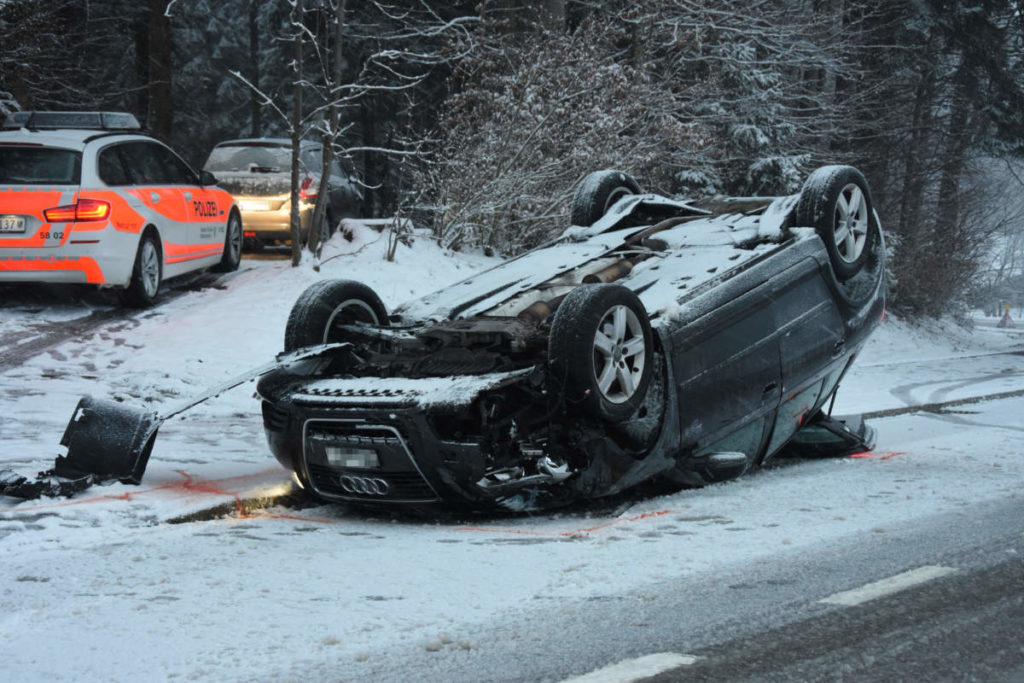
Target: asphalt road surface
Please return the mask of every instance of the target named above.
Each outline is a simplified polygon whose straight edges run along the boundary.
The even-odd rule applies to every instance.
[[[1024,501],[1012,499],[972,507],[899,528],[888,526],[884,535],[871,533],[811,552],[775,555],[725,573],[649,586],[640,593],[615,596],[551,610],[535,607],[510,616],[509,623],[478,635],[489,646],[440,662],[429,653],[410,652],[371,672],[375,680],[401,680],[414,670],[422,680],[571,681],[578,683],[645,680],[658,681],[945,681],[949,680],[1024,681]]]

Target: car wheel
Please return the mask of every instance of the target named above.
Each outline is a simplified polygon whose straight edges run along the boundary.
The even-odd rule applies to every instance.
[[[311,285],[299,297],[293,306],[286,325],[284,347],[287,352],[306,347],[347,341],[345,331],[338,326],[357,323],[386,327],[388,323],[386,308],[373,290],[360,282],[345,280],[326,280]]]
[[[579,406],[592,415],[608,421],[619,422],[632,416],[643,402],[652,375],[652,332],[646,311],[641,301],[631,290],[616,284],[582,285],[569,293],[557,309],[551,326],[548,355],[552,380],[556,389],[560,389],[569,406]]]
[[[878,227],[867,182],[858,170],[850,166],[826,166],[814,171],[805,183],[799,196],[794,215],[794,226],[814,227],[825,244],[836,279],[842,281],[851,278],[861,270],[872,246],[877,243]]]
[[[240,264],[243,236],[242,225],[240,217],[234,210],[230,215],[226,226],[224,247],[221,260],[213,269],[219,272],[232,272],[237,270]]]
[[[634,178],[623,172],[615,170],[601,170],[589,174],[576,189],[572,202],[571,219],[573,225],[589,226],[603,217],[611,206],[624,196],[642,193],[640,187]]]
[[[137,307],[146,307],[150,305],[156,300],[161,283],[162,273],[162,260],[157,237],[154,231],[148,231],[143,234],[138,247],[130,282],[123,294],[123,299],[126,304]]]

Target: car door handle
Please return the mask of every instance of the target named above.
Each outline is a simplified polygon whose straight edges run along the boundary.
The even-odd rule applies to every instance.
[[[159,202],[161,198],[159,194],[160,193],[152,192],[150,194],[150,198],[153,203],[157,203]]]
[[[188,191],[184,192],[184,197],[186,201],[191,201],[192,199],[192,193]]]
[[[773,392],[778,386],[778,382],[770,382],[763,390],[763,394],[769,394]]]

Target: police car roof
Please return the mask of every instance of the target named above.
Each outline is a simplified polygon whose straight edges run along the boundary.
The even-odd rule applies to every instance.
[[[142,135],[125,131],[105,131],[68,129],[39,131],[23,129],[9,130],[0,130],[0,144],[11,145],[17,144],[47,146],[82,151],[89,142],[97,138],[129,136],[133,138],[149,138]]]

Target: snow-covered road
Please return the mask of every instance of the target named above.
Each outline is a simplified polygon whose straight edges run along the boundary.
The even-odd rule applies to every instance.
[[[71,500],[18,501],[0,497],[0,663],[20,680],[105,680],[462,679],[508,647],[501,633],[528,634],[532,622],[594,601],[656,599],[665,582],[706,581],[723,574],[756,574],[760,565],[854,543],[984,505],[1024,505],[1024,397],[1015,397],[931,413],[915,413],[877,419],[878,447],[871,457],[784,463],[733,482],[655,498],[630,498],[551,515],[427,520],[368,515],[339,506],[271,509],[207,521],[170,525],[167,520],[250,496],[281,493],[290,481],[267,452],[250,383],[164,425],[142,486],[95,488]],[[289,306],[304,286],[320,277],[350,277],[374,285],[388,306],[461,277],[487,262],[481,257],[447,257],[422,239],[387,264],[373,233],[360,233],[357,243],[331,247],[360,253],[326,262],[320,273],[275,262],[253,262],[222,289],[190,293],[154,310],[66,341],[0,375],[0,464],[30,473],[49,466],[76,400],[83,393],[147,403],[156,409],[263,362],[278,351]],[[842,386],[835,412],[872,411],[1024,389],[1024,336],[986,328],[970,333],[952,326],[921,330],[890,320],[880,330]],[[505,655],[491,679],[526,679],[585,672],[629,649],[615,644],[575,660],[524,637],[521,667]],[[9,307],[0,311],[0,338],[27,325],[25,314]]]

